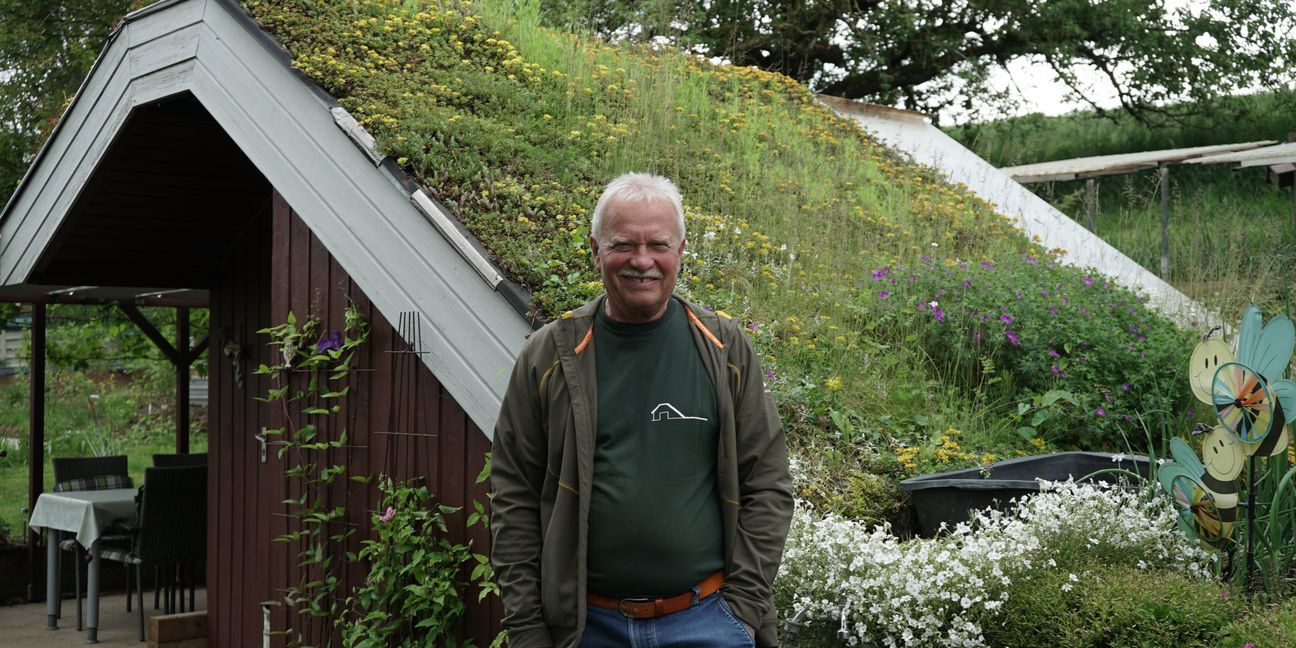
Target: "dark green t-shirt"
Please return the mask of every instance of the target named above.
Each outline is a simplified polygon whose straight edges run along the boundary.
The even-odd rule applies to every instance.
[[[598,404],[597,429],[587,551],[588,591],[606,597],[667,596],[683,593],[723,566],[723,534],[716,471],[718,432],[714,387],[695,347],[681,303],[672,298],[664,316],[644,325],[611,321],[599,306],[594,325]]]

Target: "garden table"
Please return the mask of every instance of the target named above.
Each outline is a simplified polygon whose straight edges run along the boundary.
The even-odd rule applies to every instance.
[[[97,636],[99,603],[100,549],[98,539],[112,523],[120,521],[134,522],[136,515],[136,488],[49,492],[40,495],[32,512],[28,527],[47,530],[47,629],[57,629],[57,620],[60,614],[61,596],[57,567],[59,559],[59,532],[73,532],[78,543],[87,548],[91,557],[87,579],[87,643],[98,643]]]

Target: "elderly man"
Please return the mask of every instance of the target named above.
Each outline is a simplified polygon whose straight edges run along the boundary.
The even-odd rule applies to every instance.
[[[493,445],[493,561],[505,608],[504,622],[511,646],[605,647],[640,646],[681,647],[778,645],[771,587],[779,565],[793,507],[784,433],[753,347],[728,316],[698,307],[672,295],[686,243],[680,194],[667,178],[633,172],[614,179],[601,195],[593,214],[590,245],[607,293],[550,323],[529,338],[513,370],[496,427]]]

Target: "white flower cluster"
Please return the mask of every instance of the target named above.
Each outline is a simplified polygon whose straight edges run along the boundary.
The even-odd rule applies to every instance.
[[[1116,555],[1141,568],[1171,568],[1202,577],[1209,575],[1210,555],[1183,537],[1175,527],[1175,513],[1166,499],[1153,492],[1067,482],[1041,484],[1042,492],[1015,502],[1012,513],[982,512],[931,540],[900,541],[885,528],[869,529],[857,522],[831,515],[819,515],[808,506],[799,503],[793,522],[777,586],[778,599],[789,606],[779,614],[786,619],[802,611],[803,617],[840,626],[838,635],[848,645],[923,646],[985,646],[981,623],[993,619],[1008,599],[1012,579],[1032,568],[1053,568],[1068,549],[1098,556]]]

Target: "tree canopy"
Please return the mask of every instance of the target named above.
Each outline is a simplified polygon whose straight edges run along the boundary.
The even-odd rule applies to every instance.
[[[0,195],[6,200],[16,187],[42,138],[53,126],[80,85],[106,41],[114,22],[133,6],[135,0],[84,0],[53,2],[32,2],[28,0],[0,0]]]
[[[1089,87],[1085,80],[1096,77],[1119,98],[1121,108],[1145,122],[1182,116],[1192,104],[1246,89],[1280,87],[1293,81],[1292,65],[1296,60],[1296,11],[1292,3],[1267,0],[1203,0],[1186,6],[1161,0],[963,0],[810,0],[803,2],[760,0],[562,0],[544,5],[551,24],[587,28],[605,37],[675,42],[702,55],[787,74],[824,93],[935,113],[949,107],[998,109],[1008,106],[1007,93],[992,90],[989,73],[1019,59],[1047,64],[1077,99],[1098,108],[1099,88]]]

